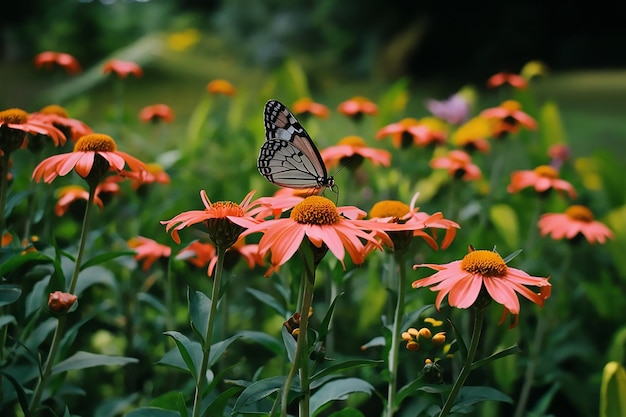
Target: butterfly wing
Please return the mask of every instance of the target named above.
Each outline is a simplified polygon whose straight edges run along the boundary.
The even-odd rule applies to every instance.
[[[265,135],[266,139],[261,149],[258,160],[258,170],[269,181],[280,186],[291,188],[312,188],[331,187],[334,183],[332,177],[328,177],[326,167],[317,148],[306,131],[291,112],[281,103],[275,100],[269,100],[265,106],[264,115]]]

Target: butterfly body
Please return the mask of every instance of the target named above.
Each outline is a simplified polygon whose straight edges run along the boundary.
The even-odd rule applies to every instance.
[[[283,104],[276,100],[271,100],[266,103],[264,111],[265,141],[262,146],[259,154],[257,166],[259,171],[268,181],[283,187],[299,189],[307,189],[312,188],[318,190],[324,188],[333,188],[335,184],[333,176],[328,176],[326,167],[317,148],[306,131],[291,112]]]

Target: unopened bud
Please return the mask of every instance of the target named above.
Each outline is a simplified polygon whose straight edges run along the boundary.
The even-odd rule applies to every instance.
[[[77,300],[77,296],[76,295],[59,291],[57,291],[50,294],[48,302],[48,307],[51,312],[58,314],[62,314],[66,313],[70,310]]]
[[[432,341],[434,345],[440,345],[444,343],[446,339],[446,335],[445,332],[438,332],[440,333],[436,333],[432,338]]]
[[[420,346],[418,342],[411,340],[413,341],[409,341],[406,346],[406,349],[410,351],[415,351],[419,350]]]
[[[429,328],[421,328],[419,331],[419,336],[425,339],[427,339],[431,338],[432,334]]]

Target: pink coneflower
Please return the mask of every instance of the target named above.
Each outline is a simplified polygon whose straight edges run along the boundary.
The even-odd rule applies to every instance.
[[[152,123],[165,122],[169,123],[173,122],[175,118],[173,110],[167,105],[159,103],[147,106],[141,109],[139,113],[139,118],[142,122],[147,123]]]
[[[509,133],[517,133],[521,127],[531,130],[536,130],[537,126],[536,121],[526,113],[521,110],[521,104],[513,100],[508,100],[503,102],[500,106],[495,107],[484,110],[479,115],[495,123],[492,126],[493,130],[492,133],[495,138],[500,138]]]
[[[461,178],[466,181],[479,180],[482,176],[480,169],[477,165],[473,164],[470,155],[463,151],[459,150],[450,150],[446,156],[438,157],[433,158],[430,163],[431,168],[438,169],[447,169],[450,176],[454,178]]]
[[[552,188],[560,192],[565,192],[569,194],[570,198],[576,198],[576,193],[572,185],[568,182],[559,178],[558,171],[552,167],[547,165],[541,165],[532,170],[528,170],[516,171],[511,174],[511,181],[507,189],[511,193],[516,193],[527,187],[534,187],[537,193],[543,194],[549,192]]]
[[[137,253],[134,258],[135,259],[142,262],[142,270],[147,271],[155,261],[164,258],[169,258],[171,254],[171,247],[159,243],[149,238],[141,236],[137,236],[128,240],[128,246],[136,251]]]
[[[55,146],[63,145],[66,141],[66,137],[61,131],[51,124],[36,119],[23,110],[15,108],[0,111],[0,151],[10,153],[24,146],[27,138],[27,133],[43,135],[50,137]]]
[[[46,68],[51,69],[55,64],[62,68],[68,73],[74,75],[81,72],[81,67],[76,58],[69,54],[65,53],[49,51],[45,51],[37,55],[34,60],[35,64],[37,68]]]
[[[378,106],[373,102],[367,98],[360,96],[355,96],[339,104],[338,109],[339,112],[344,115],[352,118],[356,120],[360,120],[364,115],[376,115],[378,112]]]
[[[526,79],[519,75],[507,72],[501,72],[493,75],[489,77],[486,83],[489,88],[495,88],[500,86],[504,84],[508,84],[517,89],[523,90],[527,88],[528,84]]]
[[[329,117],[330,112],[327,106],[319,103],[314,102],[311,98],[306,97],[298,100],[294,103],[292,107],[293,113],[302,117],[306,117],[310,115],[325,119]]]
[[[595,220],[593,214],[587,207],[580,205],[572,205],[563,213],[549,213],[542,215],[538,223],[541,235],[545,236],[548,235],[553,239],[557,240],[566,238],[571,240],[583,236],[591,244],[597,243],[604,244],[607,239],[613,239],[612,231],[602,223]]]
[[[114,73],[120,78],[126,78],[130,73],[136,77],[140,77],[143,75],[143,71],[139,65],[133,62],[129,61],[124,61],[116,59],[113,59],[106,62],[103,67],[103,72],[106,74],[110,73]]]
[[[546,278],[532,276],[521,270],[509,267],[500,255],[495,252],[470,248],[470,252],[461,260],[451,262],[443,265],[429,264],[417,264],[412,268],[427,267],[438,271],[432,276],[414,281],[412,287],[416,288],[432,286],[431,291],[437,291],[435,304],[438,310],[443,300],[447,295],[449,305],[455,307],[464,309],[473,306],[482,294],[489,297],[504,307],[504,312],[501,324],[508,313],[512,313],[516,317],[512,327],[517,324],[517,317],[520,312],[520,304],[516,293],[543,307],[544,302],[550,295],[551,285]],[[535,293],[525,286],[540,287],[540,293]],[[482,306],[484,300],[478,300]]]
[[[331,167],[341,163],[343,165],[354,169],[360,166],[362,162],[366,159],[370,161],[375,165],[390,166],[391,154],[385,150],[368,147],[363,139],[358,136],[348,136],[341,139],[337,145],[328,147],[324,149],[320,152],[322,158],[328,167]]]

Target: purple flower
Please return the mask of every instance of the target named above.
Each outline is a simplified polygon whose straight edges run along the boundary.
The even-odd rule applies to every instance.
[[[446,100],[435,100],[433,99],[427,100],[426,105],[427,109],[435,116],[444,120],[451,124],[461,124],[468,119],[470,111],[470,102],[460,94],[457,93],[451,96]]]

